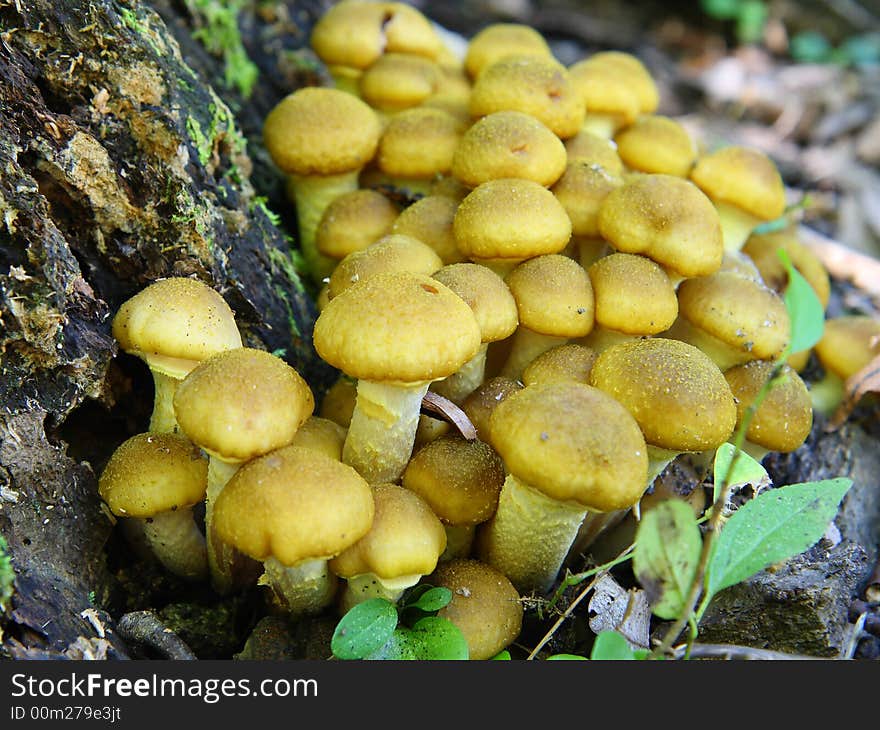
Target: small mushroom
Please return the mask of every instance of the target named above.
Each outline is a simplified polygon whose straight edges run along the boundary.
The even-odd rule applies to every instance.
[[[399,485],[379,482],[371,487],[376,511],[369,531],[353,544],[329,561],[329,568],[346,582],[339,599],[341,613],[370,598],[381,597],[395,603],[406,589],[416,584],[423,576],[432,573],[446,545],[446,533],[441,522],[421,496]]]
[[[453,232],[453,222],[459,201],[451,197],[433,192],[410,205],[402,211],[392,225],[392,233],[411,236],[430,246],[440,258],[444,265],[461,262],[466,259],[457,246]]]
[[[633,123],[616,134],[614,139],[621,159],[632,170],[643,173],[655,173],[672,175],[687,178],[698,156],[698,149],[691,135],[683,125],[670,117],[654,114],[645,114],[638,117]]]
[[[154,384],[154,403],[149,428],[153,432],[171,432],[177,430],[172,401],[178,383],[203,360],[218,352],[241,347],[242,341],[232,311],[220,294],[199,280],[181,277],[156,280],[122,304],[113,319],[112,334],[123,350],[144,360],[150,369]]]
[[[436,614],[450,621],[459,628],[467,643],[471,660],[489,660],[513,642],[521,632],[524,612],[520,596],[510,580],[499,571],[478,560],[460,558],[441,563],[427,581],[431,585],[448,588],[452,594],[451,601]]]
[[[829,417],[844,401],[846,380],[866,367],[872,360],[880,355],[880,319],[862,314],[846,314],[826,319],[822,336],[815,346],[814,351],[824,371],[822,378],[810,386],[810,393],[814,410]]]
[[[529,25],[518,23],[498,23],[489,24],[474,35],[469,41],[464,60],[464,67],[470,78],[475,80],[484,68],[510,55],[526,56],[531,55],[541,58],[553,58],[552,52],[546,40],[541,33]]]
[[[207,483],[208,461],[197,447],[180,433],[140,433],[126,440],[114,451],[101,474],[98,484],[99,494],[114,515],[142,522],[144,535],[154,555],[168,571],[187,580],[202,580],[208,576],[208,568],[205,538],[194,521],[192,507],[204,500]]]
[[[544,352],[529,363],[523,371],[522,382],[526,387],[537,383],[556,382],[579,382],[583,384],[589,384],[589,376],[597,354],[593,349],[585,345],[573,342],[556,346]]]
[[[406,272],[378,273],[352,285],[331,300],[317,318],[313,336],[315,347],[320,357],[349,376],[358,380],[356,401],[343,450],[343,460],[357,469],[371,483],[398,480],[411,455],[422,401],[431,382],[451,375],[477,353],[481,338],[479,326],[472,311],[461,298],[440,282],[423,275]]]
[[[262,562],[264,572],[259,582],[271,590],[271,602],[285,613],[296,616],[318,613],[333,602],[337,586],[336,578],[329,570],[327,562],[364,536],[372,524],[375,511],[372,493],[368,484],[354,469],[313,449],[291,445],[273,451],[251,460],[234,474],[216,500],[213,523],[219,538],[255,560]]]

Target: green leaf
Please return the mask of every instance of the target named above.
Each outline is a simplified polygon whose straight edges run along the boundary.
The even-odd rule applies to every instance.
[[[508,650],[504,649],[497,654],[490,659],[492,660],[511,660],[511,655]]]
[[[691,507],[682,500],[666,500],[644,515],[637,530],[633,560],[633,567],[636,577],[646,592],[654,614],[665,619],[676,619],[684,608],[685,601],[696,572],[702,548],[702,537]]]
[[[339,659],[361,659],[382,647],[390,638],[398,622],[397,608],[390,602],[381,598],[373,598],[356,605],[345,614],[335,628],[331,641],[331,653]]]
[[[789,52],[794,60],[803,63],[819,63],[827,61],[832,50],[831,44],[823,34],[817,31],[804,31],[792,37],[789,47]]]
[[[739,42],[744,44],[757,43],[762,39],[768,15],[767,8],[763,0],[743,0],[736,19],[736,35]]]
[[[635,659],[633,650],[625,638],[619,632],[608,630],[598,634],[592,648],[591,652],[590,659],[595,660],[631,660]]]
[[[841,501],[853,482],[847,478],[837,478],[827,480],[790,485],[765,492],[741,507],[731,516],[717,537],[707,569],[707,596],[704,600],[704,606],[719,591],[743,581],[771,565],[801,553],[816,543],[822,536],[837,513]]]
[[[707,14],[719,20],[729,20],[736,17],[741,4],[741,0],[701,0],[701,5]]]
[[[777,253],[788,273],[788,282],[784,295],[784,300],[791,323],[791,340],[787,352],[800,352],[812,348],[822,337],[824,326],[824,309],[813,288],[792,264],[787,252],[780,248]]]
[[[408,600],[405,607],[418,609],[427,613],[438,611],[447,605],[452,599],[452,594],[451,590],[445,587],[435,587],[427,586],[428,589],[419,593],[414,600]]]
[[[742,450],[737,450],[732,443],[726,442],[716,449],[714,464],[714,481],[713,502],[719,498],[721,489],[725,482],[729,485],[738,485],[751,484],[756,486],[769,484],[769,475],[761,464]],[[739,451],[734,462],[733,457]],[[731,462],[733,462],[733,467],[731,470]]]
[[[587,660],[587,658],[580,655],[564,653],[556,654],[547,657],[547,661],[556,660],[560,660],[564,661],[573,660]]]
[[[412,628],[398,626],[384,644],[365,658],[371,660],[466,660],[470,657],[467,643],[458,627],[448,620],[437,616],[427,616],[416,622]]]

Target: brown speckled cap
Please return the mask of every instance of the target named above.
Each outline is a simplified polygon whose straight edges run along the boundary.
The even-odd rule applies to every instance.
[[[480,327],[482,342],[491,342],[503,339],[513,333],[518,323],[518,315],[516,302],[505,281],[484,266],[468,262],[462,262],[442,267],[431,276],[444,284],[461,297],[472,309]]]
[[[244,347],[217,354],[204,361],[181,382],[174,395],[174,411],[181,428],[190,439],[211,454],[227,461],[240,462],[290,443],[296,431],[314,410],[314,397],[308,385],[296,370],[279,357],[258,349]]]
[[[648,444],[674,451],[701,451],[716,448],[730,436],[735,426],[736,412],[733,395],[718,366],[695,346],[675,340],[655,337],[613,345],[599,354],[592,368],[590,382],[611,396],[631,413],[640,426]]]
[[[182,277],[174,277],[153,282],[121,305],[112,322],[112,333],[122,349],[145,360],[151,367],[173,377],[182,378],[202,360],[216,353],[241,346],[241,337],[231,309],[219,293],[201,281]]]
[[[320,357],[350,376],[358,379],[412,383],[436,380],[452,374],[476,353],[481,343],[480,329],[472,310],[459,296],[439,282],[427,276],[404,272],[377,274],[348,288],[329,302],[316,321],[314,332],[314,343]]]
[[[219,538],[257,560],[273,557],[288,567],[308,559],[327,559],[343,551],[367,533],[372,523],[375,511],[372,493],[368,484],[353,468],[312,449],[299,446],[286,446],[248,462],[233,475],[215,501],[213,512],[213,526]]]
[[[619,252],[644,254],[678,275],[686,277],[705,276],[718,270],[722,261],[723,243],[720,219],[711,201],[693,183],[672,175],[644,174],[631,179],[608,194],[600,208],[598,222],[600,233]]]
[[[335,175],[360,169],[374,157],[382,128],[378,115],[368,104],[351,94],[337,89],[320,87],[306,87],[297,90],[280,101],[268,114],[263,124],[263,140],[266,148],[276,165],[285,173],[301,175]]]
[[[193,506],[206,497],[208,461],[197,447],[183,435],[170,433],[142,433],[129,438],[118,447],[111,456],[99,479],[99,494],[115,515],[128,517],[145,518],[170,510]]]
[[[577,383],[548,383],[528,386],[501,401],[490,418],[490,442],[502,458],[510,473],[553,499],[576,502],[591,510],[604,511],[626,508],[635,503],[645,489],[648,459],[645,440],[635,420],[620,403],[606,393],[594,387]]]

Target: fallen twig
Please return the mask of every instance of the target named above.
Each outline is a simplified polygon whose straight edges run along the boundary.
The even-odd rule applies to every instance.
[[[154,649],[168,659],[177,660],[197,660],[196,656],[183,640],[178,637],[172,630],[166,627],[151,610],[131,612],[123,615],[119,620],[116,627],[118,634],[126,640],[145,645]]]

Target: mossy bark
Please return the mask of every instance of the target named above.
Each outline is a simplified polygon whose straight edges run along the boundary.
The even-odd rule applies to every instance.
[[[0,413],[0,532],[6,540],[16,574],[13,597],[0,620],[0,654],[17,658],[44,656],[127,656],[126,646],[113,633],[111,616],[99,609],[119,587],[105,551],[114,525],[98,499],[96,479],[110,453],[126,437],[147,428],[152,384],[144,364],[118,351],[109,329],[113,314],[123,301],[157,278],[173,275],[194,276],[215,287],[233,308],[246,345],[279,353],[309,381],[319,398],[335,374],[316,357],[310,340],[316,312],[312,294],[293,266],[288,240],[268,210],[284,197],[274,195],[271,164],[259,147],[259,119],[297,81],[294,71],[282,77],[274,65],[280,54],[307,45],[309,24],[322,8],[316,3],[283,3],[287,25],[270,33],[279,16],[264,17],[251,10],[240,17],[246,47],[268,49],[258,56],[258,68],[271,82],[247,98],[226,83],[226,59],[205,50],[191,35],[196,22],[183,3],[159,2],[154,6],[132,0],[32,0],[0,4]],[[265,179],[263,189],[252,183],[255,169]]]

